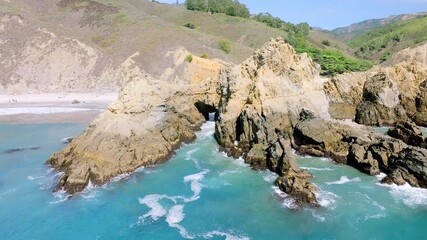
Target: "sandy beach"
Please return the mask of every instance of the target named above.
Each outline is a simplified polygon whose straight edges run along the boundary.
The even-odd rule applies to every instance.
[[[105,94],[81,94],[71,93],[69,94],[36,94],[14,95],[0,95],[0,123],[11,123],[15,124],[34,123],[89,123],[97,116],[111,103],[117,99],[117,93]]]

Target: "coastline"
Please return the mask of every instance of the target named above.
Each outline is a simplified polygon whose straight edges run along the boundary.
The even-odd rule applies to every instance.
[[[117,99],[117,93],[99,94],[76,94],[78,93],[54,94],[51,93],[47,94],[34,94],[12,95],[0,95],[0,124],[21,124],[64,123],[89,123],[101,113],[103,112],[108,105]]]

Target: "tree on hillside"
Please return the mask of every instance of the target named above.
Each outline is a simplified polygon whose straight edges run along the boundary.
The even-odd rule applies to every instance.
[[[243,4],[236,0],[186,0],[185,5],[187,9],[197,11],[202,11],[214,13],[224,13],[231,16],[236,16],[246,18],[250,18],[250,13],[248,8]]]
[[[206,1],[204,0],[186,0],[185,3],[185,5],[188,10],[199,11],[206,11],[207,9]]]

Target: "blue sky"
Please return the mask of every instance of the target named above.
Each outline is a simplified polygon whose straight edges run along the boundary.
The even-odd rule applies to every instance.
[[[240,0],[240,2],[247,5],[252,13],[267,12],[279,17],[286,21],[297,23],[306,21],[312,26],[321,27],[327,29],[333,29],[337,27],[346,26],[350,24],[373,18],[380,18],[405,13],[413,13],[427,11],[427,0],[301,0],[297,1],[285,0]],[[160,0],[160,2],[176,3],[176,0]],[[184,2],[184,0],[179,0],[179,2]]]

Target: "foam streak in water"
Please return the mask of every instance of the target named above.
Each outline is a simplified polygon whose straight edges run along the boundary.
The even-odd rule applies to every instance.
[[[183,212],[184,206],[182,205],[174,205],[168,212],[168,214],[166,218],[166,221],[170,227],[176,228],[180,231],[180,235],[184,238],[189,239],[194,239],[194,237],[189,234],[183,226],[179,225],[180,222],[184,219],[185,215]]]
[[[353,179],[350,179],[346,176],[342,176],[340,179],[340,180],[332,182],[328,182],[325,184],[330,185],[340,185],[351,182],[359,182],[362,180],[358,177]]]
[[[248,240],[251,238],[243,236],[238,236],[228,233],[216,230],[217,231],[212,231],[205,234],[204,235],[203,237],[206,239],[209,239],[215,237],[213,236],[218,236],[225,237],[226,240]]]
[[[395,184],[390,185],[386,184],[380,184],[378,185],[383,186],[389,188],[390,190],[391,195],[394,197],[397,202],[402,202],[406,205],[413,208],[421,206],[426,207],[427,207],[427,189],[417,188],[410,186],[407,182],[405,185],[399,186]]]
[[[200,193],[203,187],[203,186],[200,182],[202,179],[203,181],[204,175],[205,175],[211,171],[207,169],[197,174],[189,175],[184,177],[184,182],[189,183],[187,182],[191,182],[191,190],[193,191],[194,195],[190,198],[185,200],[185,202],[190,202],[198,200],[200,197]]]

